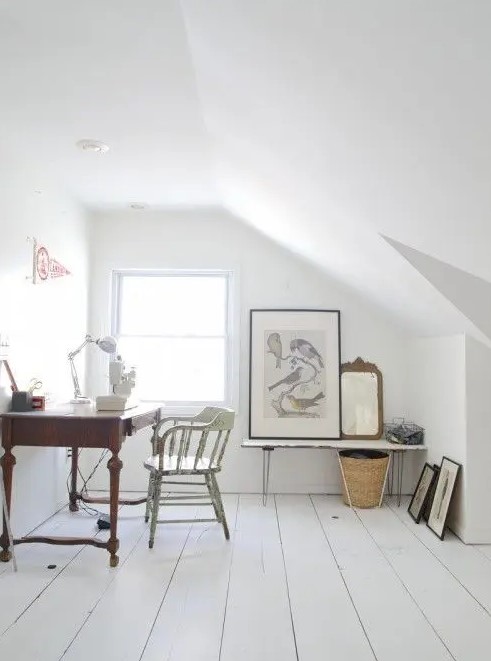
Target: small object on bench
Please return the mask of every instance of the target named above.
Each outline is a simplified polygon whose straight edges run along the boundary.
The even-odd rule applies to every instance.
[[[408,422],[403,418],[394,418],[392,423],[384,423],[384,433],[385,437],[389,442],[407,445],[419,445],[424,443],[424,428],[412,422]]]

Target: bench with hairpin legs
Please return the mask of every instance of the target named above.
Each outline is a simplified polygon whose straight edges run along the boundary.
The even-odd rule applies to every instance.
[[[392,495],[394,483],[394,458],[398,459],[396,471],[397,481],[396,493],[398,505],[401,503],[404,468],[404,457],[408,451],[426,451],[426,445],[401,445],[383,440],[350,440],[346,439],[336,440],[301,441],[293,439],[278,440],[264,439],[243,439],[240,447],[262,449],[263,455],[262,489],[263,505],[266,505],[269,491],[269,484],[271,468],[271,453],[276,449],[328,449],[337,451],[351,449],[388,451],[391,456],[391,470],[388,482],[389,486],[389,494]],[[342,477],[344,478],[340,463]]]

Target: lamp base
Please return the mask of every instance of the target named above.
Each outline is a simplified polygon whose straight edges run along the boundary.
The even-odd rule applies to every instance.
[[[89,398],[85,397],[77,397],[70,400],[71,405],[72,404],[87,405],[91,404],[91,400]]]
[[[131,397],[125,397],[113,394],[114,395],[104,395],[96,397],[96,410],[101,411],[123,411],[138,406],[138,401]]]

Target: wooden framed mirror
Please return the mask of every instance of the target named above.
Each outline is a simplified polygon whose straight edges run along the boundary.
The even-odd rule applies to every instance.
[[[367,362],[359,357],[354,361],[341,364],[342,425],[342,431],[341,438],[350,439],[371,439],[376,440],[381,438],[383,434],[383,382],[382,373],[375,364]]]

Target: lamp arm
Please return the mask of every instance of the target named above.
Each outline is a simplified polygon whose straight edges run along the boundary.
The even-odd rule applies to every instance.
[[[94,342],[94,340],[91,335],[87,334],[82,344],[76,349],[68,354],[68,356],[69,360],[73,360],[74,357],[88,344],[92,342]]]
[[[82,397],[80,385],[77,373],[74,362],[74,359],[86,345],[94,341],[91,335],[87,334],[82,344],[76,349],[68,354],[68,357],[74,390],[74,398],[77,399]]]
[[[73,358],[70,354],[69,359],[70,367],[72,379],[74,390],[74,398],[76,399],[82,397],[78,376],[76,370]]]

